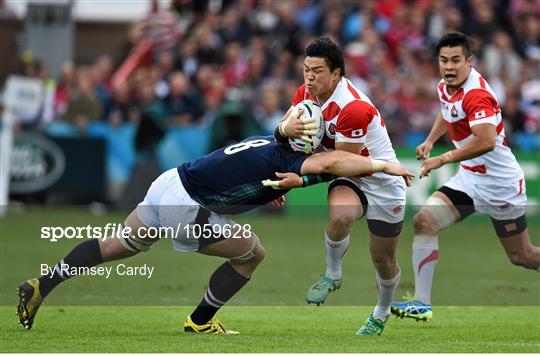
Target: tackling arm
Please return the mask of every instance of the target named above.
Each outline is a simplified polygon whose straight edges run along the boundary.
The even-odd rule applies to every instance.
[[[276,176],[282,179],[275,181],[267,180],[263,181],[263,185],[278,188],[285,188],[304,187],[323,182],[332,180],[339,176],[353,176],[377,172],[383,172],[391,175],[404,176],[409,187],[414,175],[400,165],[368,158],[360,155],[342,151],[333,151],[316,154],[308,157],[301,166],[301,177],[293,173],[276,173]]]

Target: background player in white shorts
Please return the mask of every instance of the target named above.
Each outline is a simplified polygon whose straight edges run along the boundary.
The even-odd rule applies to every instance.
[[[324,276],[308,290],[306,297],[308,303],[322,304],[330,293],[341,287],[342,277],[342,259],[349,245],[350,229],[354,222],[365,215],[370,233],[370,251],[375,268],[378,291],[378,300],[375,309],[358,331],[358,335],[372,335],[381,333],[390,314],[390,303],[400,278],[400,269],[395,256],[404,215],[405,197],[405,184],[402,178],[377,174],[338,179],[330,183],[328,192],[329,220],[325,233],[326,259],[326,271]],[[322,142],[324,148],[346,151],[390,162],[398,162],[382,118],[368,97],[354,86],[345,76],[344,59],[340,48],[328,38],[318,38],[306,46],[304,64],[304,84],[299,87],[292,102],[293,106],[306,99],[314,100],[321,105],[326,129],[325,136]],[[310,127],[289,119],[290,109],[276,130],[276,138],[306,136],[309,132]]]
[[[509,259],[513,264],[540,271],[540,248],[532,245],[528,233],[525,215],[526,194],[523,172],[506,142],[501,112],[495,94],[487,82],[472,66],[471,45],[462,33],[449,33],[442,37],[437,46],[439,68],[442,79],[437,87],[441,110],[426,141],[417,148],[418,159],[425,159],[421,169],[420,177],[427,176],[431,171],[449,163],[459,163],[460,167],[456,175],[429,198],[426,203],[413,219],[415,232],[412,255],[415,278],[415,294],[413,300],[392,303],[392,312],[401,317],[428,320],[432,318],[431,289],[434,269],[438,259],[438,232],[476,212],[489,214],[500,241]],[[456,148],[436,157],[428,158],[435,141],[448,132]]]

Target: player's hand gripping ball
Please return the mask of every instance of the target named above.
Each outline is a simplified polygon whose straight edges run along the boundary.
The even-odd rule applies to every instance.
[[[296,115],[296,119],[300,119],[305,125],[305,129],[311,131],[308,136],[312,142],[307,142],[301,138],[289,138],[289,144],[294,151],[301,152],[305,154],[311,154],[318,148],[325,134],[325,128],[323,114],[319,104],[311,100],[304,100],[294,107],[292,115]],[[299,109],[302,109],[303,113],[299,114]]]

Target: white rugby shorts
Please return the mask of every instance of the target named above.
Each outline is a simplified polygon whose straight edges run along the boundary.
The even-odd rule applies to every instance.
[[[346,177],[342,177],[336,180],[346,180],[352,183],[362,191],[366,197],[368,204],[367,211],[364,212],[367,219],[372,220],[380,220],[389,223],[398,223],[404,220],[406,197],[406,185],[403,178],[398,178],[385,185],[363,181],[362,178]]]
[[[209,211],[205,209],[198,203],[192,199],[185,189],[178,174],[177,169],[173,168],[161,174],[152,184],[148,190],[144,200],[138,205],[136,210],[137,214],[141,220],[146,226],[155,228],[164,227],[172,229],[173,233],[171,237],[175,250],[182,252],[189,252],[196,251],[201,247],[216,241],[220,236],[216,235],[204,237],[199,233],[193,229],[194,225],[202,223],[208,226],[218,225],[229,227],[236,223],[226,217]]]
[[[520,178],[514,181],[506,181],[496,184],[494,180],[489,183],[481,185],[467,177],[467,173],[461,169],[443,186],[463,192],[473,200],[475,211],[479,213],[485,213],[497,220],[506,220],[518,218],[524,215],[527,201],[525,182],[524,178]]]

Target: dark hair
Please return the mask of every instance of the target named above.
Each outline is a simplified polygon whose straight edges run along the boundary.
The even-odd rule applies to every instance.
[[[345,76],[345,68],[343,55],[341,50],[338,45],[327,37],[326,37],[316,39],[309,43],[305,49],[305,56],[316,57],[324,58],[329,67],[331,72],[332,72],[339,67],[341,76]]]
[[[463,52],[466,58],[471,56],[472,52],[471,45],[468,39],[463,33],[457,32],[451,32],[444,35],[438,42],[436,48],[436,53],[438,57],[441,47],[455,47],[459,46],[462,47]]]

